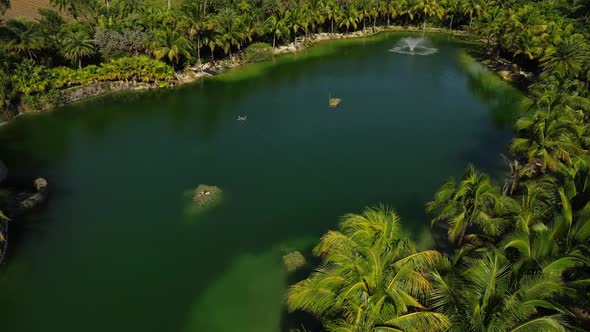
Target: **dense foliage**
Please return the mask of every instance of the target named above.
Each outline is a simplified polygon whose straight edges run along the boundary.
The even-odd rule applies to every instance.
[[[1,95],[0,105],[14,107],[33,97],[20,95],[22,78],[10,79],[23,73],[15,70],[27,58],[35,65],[49,68],[64,66],[80,69],[88,65],[99,65],[107,60],[130,56],[147,55],[177,69],[200,63],[204,60],[227,55],[233,60],[235,53],[251,43],[262,42],[275,46],[279,43],[297,42],[298,37],[320,32],[348,32],[360,29],[370,29],[378,25],[424,26],[428,24],[452,28],[471,27],[491,49],[520,56],[530,64],[537,65],[541,61],[550,68],[562,63],[560,59],[569,54],[567,50],[561,51],[566,44],[582,61],[585,42],[579,31],[588,15],[587,3],[581,2],[572,5],[564,1],[546,1],[531,6],[513,0],[494,2],[459,0],[242,0],[238,1],[218,0],[178,0],[166,2],[77,0],[52,0],[52,5],[66,15],[65,19],[57,12],[45,9],[40,11],[40,18],[33,20],[22,18],[7,20],[0,23],[0,33],[2,40],[2,70],[1,91],[10,91]],[[553,69],[546,70],[556,75],[581,74],[584,69],[577,60],[558,72]],[[555,17],[559,18],[551,26],[542,23]],[[1,8],[6,8],[9,4],[3,0]],[[56,85],[52,82],[42,83],[48,86]]]
[[[274,47],[279,43],[296,42],[299,37],[318,32],[348,32],[383,25],[441,26],[469,31],[469,35],[482,44],[482,57],[490,59],[505,58],[515,64],[513,70],[534,73],[525,112],[515,125],[515,137],[509,148],[511,153],[506,181],[500,186],[470,165],[461,179],[447,181],[425,207],[433,216],[434,232],[444,229],[448,239],[438,250],[419,251],[400,231],[398,216],[386,209],[368,209],[360,215],[346,215],[339,230],[327,233],[314,250],[323,262],[310,277],[292,286],[288,299],[289,309],[310,312],[330,331],[563,331],[587,328],[590,306],[590,160],[587,152],[590,147],[590,43],[590,3],[586,0],[489,0],[243,0],[239,1],[203,0],[146,4],[142,1],[53,0],[54,4],[71,16],[66,21],[54,11],[42,11],[40,20],[15,19],[3,22],[0,55],[0,105],[5,110],[24,102],[36,108],[60,88],[102,80],[166,81],[174,75],[173,70],[225,55],[233,60],[236,52],[253,43],[263,42]],[[266,52],[262,46],[251,46],[245,56],[257,56]],[[8,5],[0,2],[0,11]]]
[[[590,114],[590,50],[588,45],[590,4],[586,1],[488,2],[469,1],[467,15],[460,1],[441,1],[449,25],[462,24],[472,35],[483,43],[482,57],[489,59],[506,58],[514,63],[513,71],[527,70],[534,73],[534,82],[527,87],[529,94],[524,114],[515,124],[515,137],[509,149],[512,154],[505,182],[498,186],[486,175],[469,165],[461,179],[445,182],[425,209],[432,214],[433,232],[447,232],[447,243],[438,243],[440,251],[417,252],[409,241],[405,252],[399,254],[400,241],[406,241],[399,229],[397,216],[387,209],[368,209],[360,215],[346,215],[338,231],[328,232],[313,251],[323,262],[308,278],[293,285],[289,291],[288,304],[291,311],[306,311],[320,320],[328,331],[557,331],[589,330],[590,303],[590,159],[587,152],[590,145],[588,118]]]

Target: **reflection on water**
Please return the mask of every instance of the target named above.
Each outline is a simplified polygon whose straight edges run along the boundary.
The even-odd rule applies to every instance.
[[[498,126],[511,126],[520,113],[520,105],[525,97],[516,89],[500,79],[500,78],[462,51],[459,55],[459,62],[463,65],[468,77],[468,86],[472,92],[480,98],[489,107],[495,121]]]

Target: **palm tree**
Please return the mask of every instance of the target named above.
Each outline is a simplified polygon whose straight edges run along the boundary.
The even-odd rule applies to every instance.
[[[445,17],[450,19],[449,28],[450,31],[453,27],[454,19],[455,19],[455,15],[462,13],[462,7],[463,3],[459,0],[448,0],[445,5]]]
[[[445,313],[453,322],[449,331],[466,332],[493,331],[563,331],[567,331],[563,313],[565,312],[555,300],[556,297],[566,293],[567,289],[558,277],[550,273],[543,273],[520,276],[511,271],[511,264],[500,251],[492,249],[485,252],[481,258],[471,259],[465,259],[462,273],[455,272],[448,266],[446,275],[435,272],[433,276],[434,280],[433,303],[432,307]]]
[[[169,28],[171,27],[167,27],[162,30],[157,30],[147,37],[149,38],[146,42],[146,46],[150,49],[155,58],[160,59],[167,58],[172,63],[178,65],[181,59],[190,59],[190,44],[183,30],[177,27]]]
[[[294,46],[297,46],[296,43],[297,34],[300,30],[307,34],[309,23],[309,17],[308,13],[300,2],[296,1],[291,1],[289,5],[289,14],[287,18],[287,23],[289,27],[293,32],[293,36]]]
[[[391,23],[391,19],[395,18],[403,13],[403,9],[406,4],[406,0],[395,1],[397,0],[382,0],[380,7],[380,11],[382,15],[386,18],[387,22],[387,27],[390,27]]]
[[[484,3],[481,2],[481,0],[464,0],[463,2],[462,0],[462,5],[463,13],[467,15],[469,18],[469,25],[471,26],[473,21],[473,17],[478,16],[484,11]]]
[[[570,35],[562,39],[557,43],[547,48],[545,55],[541,59],[543,69],[557,76],[562,81],[566,78],[574,78],[581,74],[584,67],[590,60],[590,49],[585,41],[583,36],[579,34],[570,34]]]
[[[18,54],[27,56],[31,59],[35,56],[35,52],[45,48],[43,37],[37,23],[26,19],[20,16],[19,18],[8,20],[5,25],[5,30],[7,33],[7,42],[5,46],[7,49]]]
[[[536,6],[525,5],[515,11],[511,10],[510,13],[511,13],[507,23],[507,34],[509,47],[513,51],[515,56],[520,54],[524,54],[531,60],[538,56],[543,50],[539,46],[539,36],[543,34],[547,27]]]
[[[243,24],[241,18],[237,15],[235,11],[229,8],[224,8],[217,16],[216,33],[217,31],[216,40],[218,41],[215,43],[221,46],[227,55],[228,53],[233,62],[233,56],[231,50],[232,47],[240,48],[243,41],[246,37],[243,31]]]
[[[428,18],[435,16],[440,19],[444,14],[444,10],[442,6],[438,2],[438,0],[417,0],[411,10],[414,13],[418,13],[423,19],[423,26],[425,29]]]
[[[342,12],[342,15],[338,18],[339,20],[338,28],[346,27],[346,33],[348,33],[350,26],[354,29],[358,28],[357,27],[358,18],[359,16],[357,10],[351,5],[347,5]]]
[[[577,142],[580,135],[581,128],[565,116],[550,114],[545,111],[540,111],[531,117],[524,117],[516,121],[516,127],[518,135],[513,141],[510,147],[511,152],[524,159],[529,163],[541,163],[540,171],[545,172],[548,170],[554,172],[561,168],[571,166],[582,152]]]
[[[501,216],[510,205],[511,201],[500,194],[499,190],[491,184],[489,177],[485,173],[477,172],[473,166],[469,164],[460,182],[451,180],[444,184],[435,195],[435,200],[427,203],[426,208],[429,213],[437,213],[432,222],[446,221],[448,225],[448,235],[451,242],[457,242],[461,246],[468,228],[477,224],[486,235],[495,236],[501,232],[506,222]]]
[[[203,10],[204,3],[199,0],[195,0],[187,3],[183,6],[183,25],[186,29],[189,37],[195,39],[195,47],[197,51],[197,63],[200,70],[201,68],[201,47],[203,46],[202,37],[207,31],[212,29],[212,25],[211,22],[205,14]]]
[[[442,257],[437,251],[426,251],[418,252],[410,240],[401,235],[398,216],[392,211],[384,208],[376,209],[368,208],[360,214],[349,214],[343,217],[339,231],[331,231],[325,234],[314,250],[315,254],[322,257],[322,264],[309,278],[292,286],[289,292],[287,301],[290,310],[301,310],[306,311],[321,319],[330,331],[438,331],[446,329],[450,324],[444,315],[427,310],[421,299],[425,299],[430,291],[431,286],[426,274]]]
[[[264,26],[265,26],[266,30],[272,34],[273,38],[272,45],[274,49],[276,46],[276,41],[284,36],[288,36],[290,32],[287,25],[287,21],[289,13],[288,11],[283,11],[283,14],[274,14],[269,16],[265,22]],[[287,17],[287,19],[284,18]]]
[[[58,7],[60,11],[66,10],[67,11],[76,19],[78,14],[78,8],[80,4],[80,0],[50,0],[50,5],[56,7]]]
[[[90,56],[95,53],[95,48],[89,33],[82,27],[69,27],[67,25],[63,32],[62,47],[61,51],[65,58],[78,63],[78,69],[82,69],[82,58]]]
[[[342,12],[342,8],[335,3],[333,2],[329,2],[329,3],[325,8],[326,17],[330,22],[330,33],[334,33],[334,27],[335,23],[339,20],[343,13]]]

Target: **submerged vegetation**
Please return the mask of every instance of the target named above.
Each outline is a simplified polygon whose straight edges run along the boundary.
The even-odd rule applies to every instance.
[[[253,62],[269,59],[278,43],[298,43],[298,38],[319,32],[341,33],[393,25],[437,26],[467,30],[471,38],[482,44],[481,58],[509,60],[514,71],[532,73],[523,115],[515,124],[515,137],[509,147],[508,173],[504,182],[499,184],[470,165],[460,179],[447,181],[425,206],[432,215],[433,232],[446,232],[445,241],[437,244],[439,248],[421,251],[402,232],[399,218],[390,208],[368,208],[360,214],[345,215],[338,230],[326,233],[313,251],[322,261],[312,275],[290,287],[287,303],[291,311],[306,311],[321,321],[328,331],[560,331],[588,329],[590,307],[590,140],[590,43],[590,2],[581,0],[525,1],[409,0],[271,0],[215,1],[195,0],[150,4],[139,1],[54,0],[54,4],[71,16],[66,21],[56,12],[44,10],[37,21],[20,18],[3,22],[0,55],[0,103],[5,119],[15,114],[15,107],[36,109],[58,97],[59,89],[101,81],[130,80],[166,85],[174,76],[174,71],[212,59],[227,56],[232,62],[246,46],[245,57]],[[295,256],[298,265],[306,262]],[[8,5],[0,2],[0,11]]]

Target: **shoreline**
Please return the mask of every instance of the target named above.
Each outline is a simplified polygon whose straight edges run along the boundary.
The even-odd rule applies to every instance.
[[[209,61],[200,66],[193,66],[174,73],[175,79],[172,84],[161,87],[156,83],[152,84],[148,83],[124,81],[104,81],[81,85],[59,90],[60,96],[55,103],[44,109],[39,109],[20,111],[10,119],[0,122],[0,127],[25,114],[34,114],[52,111],[59,107],[89,100],[93,98],[123,92],[128,92],[159,89],[171,89],[196,82],[204,78],[218,75],[250,63],[242,59],[242,50],[234,55],[234,61],[227,58],[213,62]],[[451,30],[444,28],[428,27],[424,28],[413,26],[392,26],[388,27],[378,26],[376,27],[367,27],[364,31],[360,30],[348,33],[318,33],[297,37],[297,45],[293,42],[287,44],[279,45],[273,49],[273,56],[279,56],[297,53],[313,47],[321,42],[345,39],[358,39],[376,36],[381,33],[396,32],[408,32],[417,33],[421,32],[436,33],[444,33],[454,36],[465,36],[469,34],[462,30]]]

